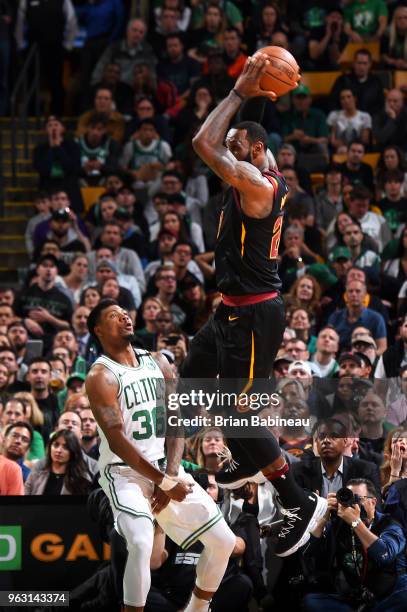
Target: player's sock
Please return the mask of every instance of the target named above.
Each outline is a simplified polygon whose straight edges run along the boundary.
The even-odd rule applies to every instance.
[[[305,492],[297,483],[294,478],[292,469],[287,461],[280,470],[272,472],[266,475],[267,480],[271,482],[277,491],[282,505],[287,508],[301,504],[306,496]]]
[[[184,612],[208,612],[210,603],[210,601],[202,599],[200,599],[193,593],[192,592],[192,596],[187,607],[184,610]]]

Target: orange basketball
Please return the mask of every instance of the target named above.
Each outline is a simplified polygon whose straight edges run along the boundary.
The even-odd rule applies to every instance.
[[[274,91],[279,97],[296,88],[300,79],[299,67],[295,59],[291,53],[281,47],[275,46],[267,46],[257,51],[269,56],[269,64],[266,72],[261,76],[259,87],[265,91]]]

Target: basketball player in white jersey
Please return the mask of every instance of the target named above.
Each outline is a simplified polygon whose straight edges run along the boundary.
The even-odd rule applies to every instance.
[[[165,393],[165,379],[174,379],[168,363],[163,356],[152,357],[147,351],[134,349],[131,344],[133,325],[127,313],[113,299],[101,300],[88,317],[88,328],[101,344],[104,353],[94,363],[86,379],[86,389],[92,410],[98,424],[101,439],[99,465],[101,475],[100,483],[110,501],[115,521],[115,528],[126,540],[128,555],[124,576],[124,612],[142,612],[150,587],[150,560],[153,543],[155,519],[172,540],[185,549],[198,540],[205,546],[196,569],[196,584],[186,612],[207,612],[211,598],[222,580],[230,555],[235,547],[236,539],[213,500],[180,466],[184,445],[184,438],[168,437],[165,475],[160,469],[160,463],[165,457],[163,434],[166,422]]]

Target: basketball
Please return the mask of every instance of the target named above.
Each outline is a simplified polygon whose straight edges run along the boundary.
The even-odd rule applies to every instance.
[[[268,55],[270,62],[265,73],[261,77],[259,85],[262,90],[275,92],[277,96],[281,96],[296,88],[300,79],[299,67],[295,59],[291,53],[281,47],[275,46],[268,46],[258,50],[258,52]]]

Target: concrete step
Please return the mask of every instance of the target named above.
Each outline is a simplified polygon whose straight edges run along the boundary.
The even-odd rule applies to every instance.
[[[20,289],[19,274],[17,269],[4,268],[0,268],[0,286],[5,287],[13,287],[16,289]]]
[[[16,159],[17,172],[30,172],[33,168],[31,159]],[[12,162],[11,157],[7,159],[3,159],[3,171],[11,173],[12,167]]]
[[[20,234],[0,234],[0,253],[3,249],[5,250],[18,251],[25,251],[25,245],[24,236]]]
[[[23,216],[6,216],[1,218],[0,219],[0,236],[4,237],[5,235],[10,234],[16,235],[23,236],[28,222],[28,218]]]
[[[2,265],[2,269],[7,270],[15,270],[21,267],[25,267],[29,265],[29,258],[25,250],[19,249],[8,249],[0,243],[0,260]]]
[[[23,217],[27,219],[31,217],[33,213],[33,206],[32,201],[18,201],[6,200],[4,209],[6,216],[16,216]]]
[[[37,192],[37,189],[33,187],[5,187],[5,197],[6,201],[20,202],[25,201],[25,202],[30,201],[32,202]]]
[[[37,188],[38,184],[38,174],[34,172],[18,172],[16,179],[16,186],[23,188]],[[2,173],[5,187],[13,187],[13,181],[12,174],[9,170]]]
[[[25,160],[31,163],[34,146],[33,144],[29,144],[26,152],[24,145],[20,144],[16,146],[16,160]],[[11,161],[12,157],[12,149],[11,144],[4,144],[0,147],[2,148],[3,162],[7,161]]]

